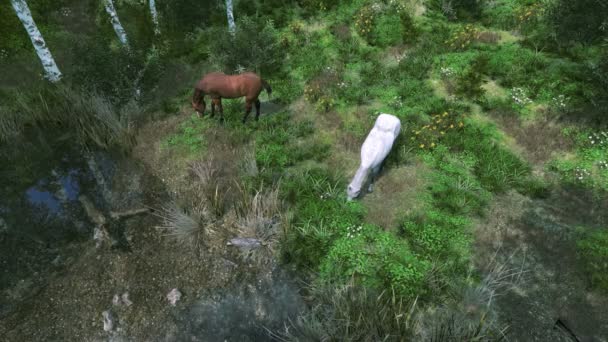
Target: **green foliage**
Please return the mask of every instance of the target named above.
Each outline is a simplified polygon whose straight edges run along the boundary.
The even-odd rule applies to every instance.
[[[489,59],[487,55],[478,55],[475,59],[467,71],[458,78],[456,88],[456,94],[459,95],[464,96],[470,99],[477,100],[481,99],[485,93],[485,91],[482,87],[484,80],[484,76],[487,72],[487,67]]]
[[[309,159],[321,160],[327,155],[329,150],[327,145],[316,141],[306,141],[304,146],[298,143],[298,139],[303,139],[310,135],[314,129],[312,123],[306,121],[294,124],[290,121],[290,117],[287,113],[275,115],[261,122],[258,128],[260,130],[256,138],[256,161],[259,168],[266,171],[262,173],[270,176],[274,174],[281,174],[285,168],[295,165],[298,162]]]
[[[134,145],[133,134],[130,126],[130,122],[138,108],[133,102],[123,107],[116,107],[106,98],[98,94],[78,89],[74,89],[62,84],[56,85],[47,83],[24,90],[20,89],[0,94],[0,98],[6,103],[6,107],[0,107],[0,141],[10,141],[20,135],[26,127],[33,126],[42,129],[58,129],[63,131],[67,134],[74,134],[76,142],[83,145],[95,145],[101,148],[111,148],[116,147],[127,150]]]
[[[407,13],[401,16],[397,13],[386,13],[378,17],[372,31],[372,40],[373,44],[379,47],[385,47],[398,44],[402,39],[405,30],[407,30],[408,34],[413,35],[414,31],[413,22],[409,16],[409,21],[407,20],[408,16]],[[407,19],[402,23],[402,16]],[[406,27],[401,26],[405,23]],[[412,37],[407,37],[411,39]]]
[[[216,27],[211,29],[211,33],[200,38],[211,38],[208,42],[207,48],[212,62],[219,66],[225,73],[233,73],[244,70],[250,70],[258,72],[263,75],[272,73],[280,70],[286,52],[280,47],[278,39],[278,34],[272,22],[259,23],[248,17],[241,17],[236,24],[236,29],[234,35],[230,33],[226,27]]]
[[[434,206],[452,214],[463,215],[481,214],[490,198],[489,193],[485,190],[483,181],[479,180],[474,176],[476,169],[485,167],[479,164],[481,162],[469,153],[459,154],[450,153],[445,147],[441,146],[434,151],[432,155],[426,157],[426,161],[438,170],[430,175],[431,181],[429,188]]]
[[[578,132],[575,137],[576,146],[574,158],[564,159],[556,159],[549,166],[561,175],[563,180],[570,183],[577,184],[590,189],[608,190],[608,131],[598,131],[584,130]]]
[[[449,19],[471,19],[479,17],[484,6],[485,0],[431,0],[428,5],[430,9],[441,13]]]
[[[596,229],[592,231],[584,233],[576,243],[579,257],[590,281],[593,286],[608,292],[608,230],[604,228],[605,229]]]
[[[345,183],[338,181],[325,169],[314,168],[301,173],[290,174],[283,180],[281,189],[284,197],[293,207],[293,222],[294,228],[289,232],[283,245],[283,254],[286,261],[292,262],[301,267],[315,269],[320,265],[321,261],[329,251],[335,240],[341,235],[346,233],[347,227],[358,225],[362,218],[364,213],[362,205],[358,202],[347,202],[343,194]]]
[[[419,260],[409,249],[405,241],[400,241],[396,236],[377,227],[368,225],[361,226],[348,226],[332,247],[321,265],[320,277],[321,281],[334,282],[345,284],[352,278],[364,285],[374,288],[385,289],[392,289],[401,298],[413,299],[422,293],[425,274],[429,267],[428,263]]]
[[[524,185],[529,184],[528,181],[531,171],[530,166],[508,150],[496,142],[495,128],[488,126],[481,126],[474,124],[466,124],[461,136],[447,136],[444,143],[454,151],[461,151],[467,154],[474,161],[473,166],[473,172],[483,187],[488,190],[494,192],[502,192],[512,188],[524,190]]]
[[[405,221],[402,226],[402,231],[416,253],[424,258],[424,260],[433,261],[438,259],[442,261],[448,272],[454,273],[465,272],[469,262],[471,237],[467,230],[470,225],[470,221],[462,216],[453,215],[435,209],[427,211],[423,217],[419,217],[411,218]]]
[[[608,6],[605,2],[594,0],[581,0],[577,1],[557,0],[554,5],[550,7],[547,13],[547,18],[553,28],[557,42],[566,45],[582,43],[593,43],[607,37],[606,29],[608,14]]]
[[[209,127],[211,121],[198,117],[197,115],[193,114],[190,119],[181,124],[180,128],[180,132],[169,137],[166,141],[166,146],[180,149],[184,149],[191,154],[199,154],[203,152],[207,146],[207,142],[204,138],[204,133]]]

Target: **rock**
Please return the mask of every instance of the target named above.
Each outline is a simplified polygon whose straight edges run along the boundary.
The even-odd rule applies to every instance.
[[[128,292],[124,292],[121,297],[122,301],[123,304],[128,307],[132,305],[133,303],[129,298],[129,294]]]
[[[167,294],[167,298],[169,302],[172,306],[175,306],[178,301],[180,300],[182,295],[180,291],[176,288],[174,288]]]
[[[103,321],[103,327],[104,331],[109,332],[113,330],[114,328],[114,319],[112,313],[109,311],[111,310],[107,310],[103,312],[102,311]]]
[[[227,244],[228,246],[232,246],[248,248],[257,248],[261,246],[262,246],[262,244],[260,240],[253,238],[232,238]]]
[[[94,234],[93,238],[96,243],[96,248],[98,248],[102,246],[104,242],[109,240],[109,235],[107,231],[105,230],[104,226],[96,226],[94,230]]]
[[[133,303],[129,298],[129,294],[130,293],[126,292],[121,295],[115,294],[113,297],[112,302],[114,306],[121,306],[123,305],[127,307],[131,306]]]
[[[116,294],[113,296],[112,303],[114,306],[118,306],[122,304],[121,301],[120,295]]]

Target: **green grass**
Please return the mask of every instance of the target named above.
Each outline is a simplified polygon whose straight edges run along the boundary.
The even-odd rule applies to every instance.
[[[606,191],[608,190],[608,131],[597,131],[585,130],[577,133],[573,132],[569,132],[570,135],[575,135],[576,146],[575,153],[571,158],[559,158],[552,161],[550,168],[560,174],[563,180],[568,183],[577,184],[587,188]]]
[[[208,143],[204,138],[204,133],[211,125],[211,121],[206,118],[200,118],[194,113],[189,119],[180,125],[179,132],[167,138],[163,145],[169,148],[174,148],[185,151],[190,155],[199,155],[205,151]]]
[[[603,291],[608,292],[608,230],[604,228],[583,233],[576,244],[579,257],[590,283],[595,287]]]

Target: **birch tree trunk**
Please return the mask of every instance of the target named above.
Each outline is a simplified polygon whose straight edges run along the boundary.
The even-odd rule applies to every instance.
[[[161,34],[160,33],[160,29],[159,24],[158,13],[155,4],[155,0],[149,0],[149,7],[152,19],[154,26],[154,31],[155,35]]]
[[[52,82],[56,82],[61,79],[62,75],[54,59],[34,21],[28,6],[25,0],[11,0],[12,5],[18,17],[22,23],[30,38],[40,60],[45,72],[45,78]]]
[[[128,41],[126,32],[121,24],[117,13],[114,6],[113,0],[105,0],[105,7],[106,11],[110,16],[112,25],[118,38],[122,44],[128,47]]]
[[[226,0],[226,7],[227,17],[228,21],[229,31],[234,34],[236,27],[236,26],[233,14],[233,5],[232,0]]]

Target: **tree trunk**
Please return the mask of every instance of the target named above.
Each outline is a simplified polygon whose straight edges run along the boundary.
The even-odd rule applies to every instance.
[[[52,82],[56,82],[61,79],[62,75],[56,64],[54,59],[34,21],[28,6],[25,0],[11,0],[12,5],[18,17],[22,23],[30,38],[38,56],[45,71],[45,78]]]
[[[128,41],[126,32],[121,24],[117,13],[114,6],[113,0],[105,0],[105,6],[106,12],[110,15],[112,24],[116,34],[118,38],[122,44],[128,47]]]
[[[233,5],[232,0],[226,0],[226,9],[228,21],[229,30],[232,34],[233,33],[235,32],[236,26],[233,14]]]
[[[161,34],[160,33],[160,29],[159,24],[158,13],[155,4],[155,0],[149,0],[149,7],[152,19],[154,26],[154,31],[155,35]]]

